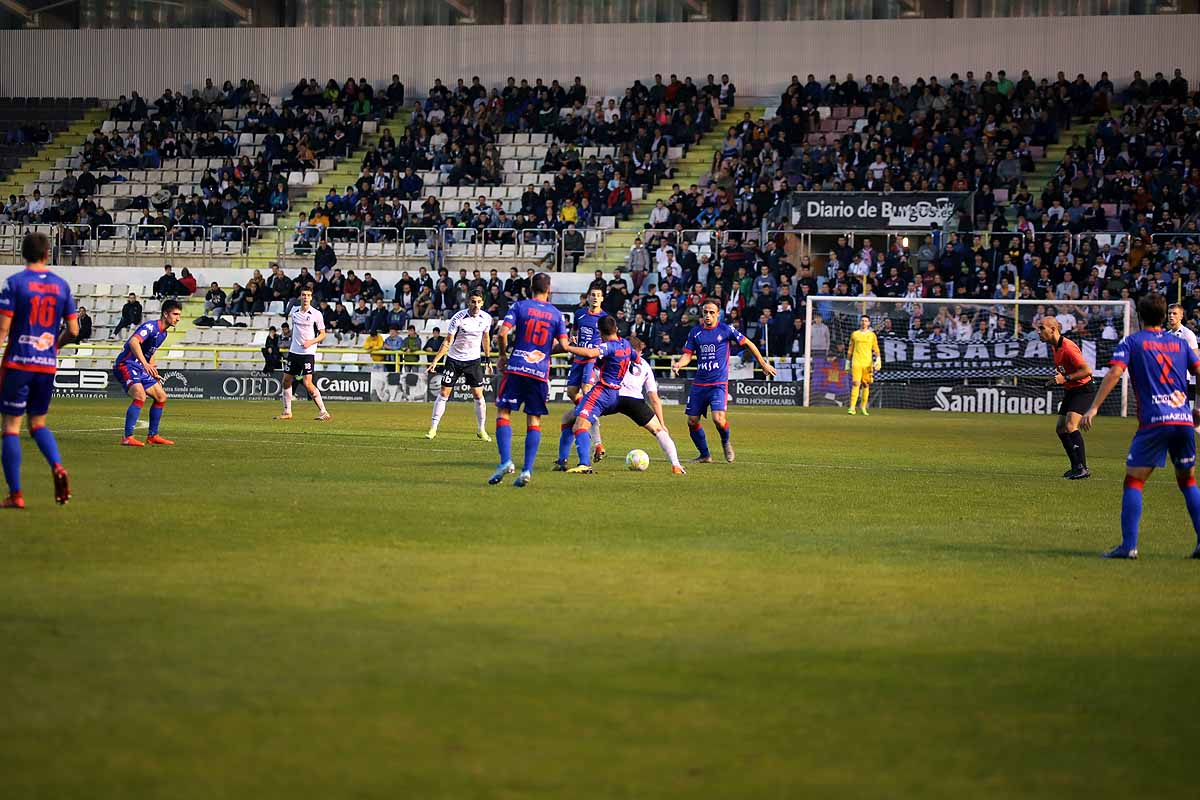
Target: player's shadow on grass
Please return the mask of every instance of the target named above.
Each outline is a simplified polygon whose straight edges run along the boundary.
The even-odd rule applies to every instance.
[[[995,556],[1010,556],[1018,554],[1033,556],[1048,556],[1097,559],[1103,551],[1102,547],[1090,548],[1048,547],[1028,547],[1017,545],[1006,546],[1002,544],[929,542],[919,546],[920,549],[931,551],[960,554],[969,554]]]

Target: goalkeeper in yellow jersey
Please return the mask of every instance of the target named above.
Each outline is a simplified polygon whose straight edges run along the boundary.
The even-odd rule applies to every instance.
[[[855,415],[861,389],[861,411],[864,416],[869,416],[868,405],[870,386],[873,380],[874,372],[881,368],[881,354],[876,335],[871,328],[870,316],[862,315],[860,319],[860,328],[850,335],[848,367],[851,373],[852,384],[849,414]]]

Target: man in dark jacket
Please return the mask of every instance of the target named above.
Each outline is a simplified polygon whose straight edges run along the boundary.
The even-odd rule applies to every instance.
[[[137,299],[136,294],[131,292],[128,296],[127,301],[123,306],[121,312],[121,321],[113,332],[113,338],[119,338],[122,331],[127,328],[131,328],[135,329],[141,324],[143,315],[143,308],[141,303]]]
[[[372,333],[379,332],[381,333],[389,330],[389,312],[382,297],[378,297],[375,301],[370,314],[370,319],[367,330]]]
[[[314,266],[316,271],[328,274],[334,267],[338,261],[337,256],[333,249],[327,240],[322,240],[317,249],[314,256]]]
[[[205,314],[209,316],[219,316],[223,314],[227,307],[227,295],[219,286],[217,282],[213,280],[205,296]]]
[[[185,293],[179,285],[178,280],[174,274],[171,265],[164,266],[164,274],[154,282],[152,289],[155,297],[160,298],[177,296]]]
[[[383,298],[383,292],[382,288],[376,279],[375,280],[369,272],[364,274],[361,290],[362,296],[369,298]],[[387,330],[386,326],[380,330]]]
[[[79,306],[77,310],[77,320],[79,324],[79,334],[73,339],[76,343],[89,340],[93,334],[93,324],[92,319],[84,306]]]
[[[264,358],[264,364],[262,372],[265,374],[271,374],[276,371],[282,369],[282,356],[281,351],[280,338],[275,327],[271,326],[265,343],[261,350]]]

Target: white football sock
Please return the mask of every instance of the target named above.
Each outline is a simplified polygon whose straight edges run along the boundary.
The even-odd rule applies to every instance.
[[[483,398],[477,398],[475,401],[475,412],[477,424],[477,429],[481,431],[485,430],[486,422],[486,400]]]
[[[676,447],[668,432],[663,428],[654,435],[664,453],[670,461],[673,466],[680,466]]]
[[[283,389],[283,406],[284,414],[291,414],[292,408],[293,392],[292,388],[289,386]]]
[[[312,394],[312,399],[318,408],[321,414],[327,413],[321,394],[314,386]]]
[[[600,424],[598,419],[591,427],[591,441],[594,447],[601,447],[603,444],[600,431]]]
[[[439,393],[434,400],[431,419],[431,425],[434,429],[439,425],[440,421],[446,410],[447,399]]]

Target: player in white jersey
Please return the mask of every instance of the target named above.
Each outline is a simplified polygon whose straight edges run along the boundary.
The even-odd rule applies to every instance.
[[[1171,304],[1168,309],[1166,332],[1182,339],[1187,343],[1193,355],[1200,357],[1200,350],[1195,333],[1183,323],[1185,312],[1183,307],[1179,304]],[[1197,429],[1200,430],[1200,405],[1195,404],[1196,396],[1196,376],[1188,375],[1189,389],[1193,402],[1193,414]]]
[[[687,473],[679,462],[677,449],[666,428],[657,384],[650,366],[644,359],[631,363],[622,380],[618,394],[618,403],[605,414],[623,414],[653,435],[671,464],[673,473],[683,475]],[[640,354],[645,344],[636,338],[630,338],[629,342],[634,352]],[[566,461],[558,461],[554,467],[554,471],[566,471]]]
[[[433,440],[455,384],[460,376],[471,389],[474,399],[477,427],[476,436],[483,441],[491,441],[485,429],[486,407],[483,388],[484,376],[484,362],[480,359],[490,360],[492,317],[483,310],[483,295],[477,291],[472,291],[468,298],[468,307],[451,318],[446,336],[441,347],[428,368],[430,374],[437,373],[441,375],[441,390],[434,402],[430,427],[425,437]]]
[[[297,377],[302,378],[305,389],[319,410],[317,421],[327,421],[331,418],[315,385],[312,378],[318,344],[326,338],[324,318],[320,310],[311,305],[312,291],[304,288],[300,294],[300,303],[292,308],[289,317],[291,332],[288,367],[283,379],[283,413],[274,418],[278,420],[292,420],[293,380]]]

